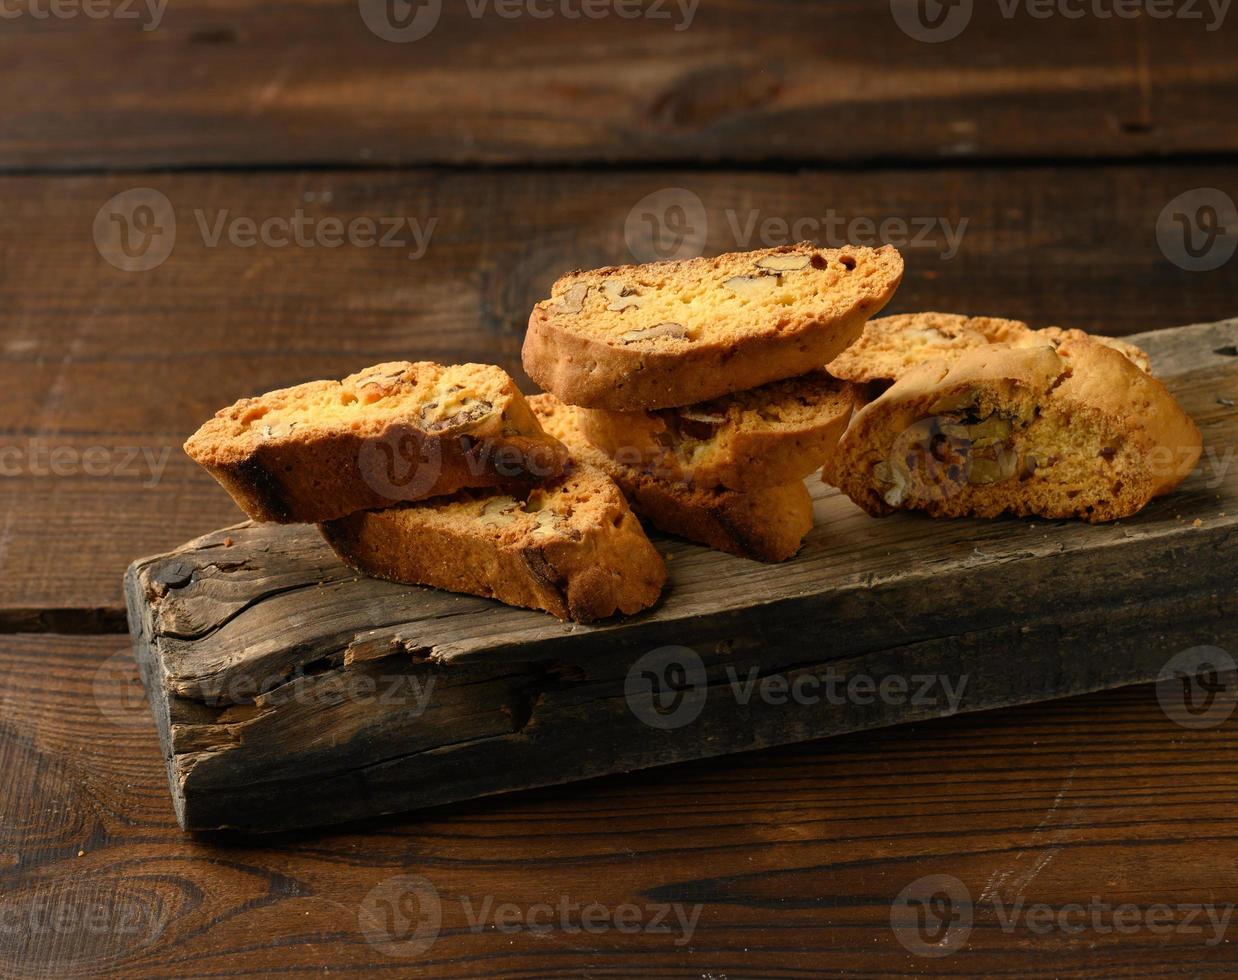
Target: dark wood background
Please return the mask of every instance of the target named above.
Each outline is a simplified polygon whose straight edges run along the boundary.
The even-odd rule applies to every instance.
[[[978,3],[966,31],[943,44],[916,41],[896,25],[889,2],[702,0],[690,23],[654,18],[505,17],[449,1],[429,37],[396,45],[368,30],[355,3],[177,1],[154,26],[144,7],[114,0],[102,15],[41,16],[23,5],[0,23],[0,640],[0,974],[18,976],[396,972],[436,976],[678,976],[1233,974],[1235,945],[1184,932],[1072,933],[999,929],[992,901],[1222,904],[1238,900],[1238,720],[1196,732],[1170,723],[1146,687],[603,780],[327,832],[261,840],[184,836],[175,829],[152,724],[136,688],[123,625],[121,575],[128,562],[237,519],[229,499],[178,452],[184,437],[214,409],[242,395],[397,357],[493,360],[516,373],[526,311],[564,269],[631,259],[623,226],[636,202],[665,187],[695,193],[708,215],[707,251],[737,247],[727,217],[967,220],[960,251],[946,257],[940,240],[905,249],[908,272],[890,310],[935,309],[1014,316],[1123,334],[1238,314],[1238,258],[1203,273],[1181,269],[1157,245],[1157,217],[1178,194],[1206,187],[1238,197],[1238,27],[1198,4],[1195,17],[1035,16]],[[583,904],[702,903],[695,936],[470,931],[462,902],[555,903],[561,894]],[[266,220],[302,211],[312,218],[436,219],[428,250],[414,262],[404,249],[207,246],[194,213]],[[890,901],[912,880],[939,872],[960,878],[980,904],[966,947],[942,960],[913,955],[890,930]],[[367,940],[357,916],[370,889],[396,874],[425,875],[443,896],[443,933],[428,953],[400,960]],[[176,248],[157,269],[125,273],[103,260],[91,231],[105,201],[139,186],[165,194],[176,216]]]

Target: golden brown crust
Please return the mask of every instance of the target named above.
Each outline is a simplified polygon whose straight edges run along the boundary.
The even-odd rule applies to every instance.
[[[858,337],[865,321],[887,303],[902,277],[902,259],[892,247],[828,249],[804,244],[683,261],[608,268],[565,276],[554,284],[552,298],[539,303],[532,312],[523,350],[524,367],[532,378],[566,403],[621,412],[688,405],[815,370],[836,356]]]
[[[839,439],[862,396],[860,388],[818,371],[682,408],[624,413],[582,408],[576,413],[587,438],[612,458],[662,481],[686,482],[703,488],[722,487],[740,491],[750,491],[802,481],[823,464]]]
[[[919,509],[935,516],[995,516],[1004,513],[1102,522],[1134,514],[1155,496],[1172,491],[1194,467],[1201,450],[1199,431],[1162,384],[1112,348],[1082,336],[1065,338],[1059,345],[979,347],[953,360],[930,361],[911,370],[886,393],[857,413],[822,475],[870,513],[879,516],[901,509]]]
[[[1090,339],[1120,351],[1144,371],[1151,371],[1147,354],[1134,345],[1119,339],[1088,334],[1081,330],[1052,327],[1034,330],[1021,321],[990,317],[973,317],[935,312],[924,312],[870,319],[857,341],[828,364],[828,370],[837,377],[858,383],[892,383],[921,363],[940,358],[952,359],[979,347],[994,344],[1009,344],[1017,346],[1042,346],[1047,343],[1056,346],[1066,339]]]
[[[1152,373],[1149,355],[1139,347],[1122,339],[1093,334],[1074,328],[1065,328],[1050,326],[1034,331],[1029,335],[1018,339],[1016,343],[1024,346],[1035,345],[1046,340],[1056,347],[1066,340],[1090,340],[1118,351],[1145,373]]]
[[[389,362],[352,375],[341,381],[317,381],[246,399],[220,411],[189,439],[184,450],[219,481],[242,509],[254,520],[286,523],[327,521],[357,511],[449,493],[464,487],[526,487],[562,473],[568,459],[562,445],[544,433],[515,384],[501,369],[490,365],[443,366],[427,362]]]
[[[548,431],[567,445],[574,458],[604,470],[619,486],[637,513],[659,529],[728,553],[765,562],[779,562],[794,556],[812,525],[812,500],[802,481],[745,493],[722,489],[704,489],[677,482],[656,479],[640,469],[612,460],[588,441],[580,425],[577,408],[563,405],[551,394],[531,396],[529,403]]]
[[[522,498],[467,490],[448,497],[355,514],[320,525],[322,533],[343,561],[364,574],[409,584],[419,584],[495,598],[511,605],[544,610],[560,618],[588,622],[640,611],[656,603],[667,580],[667,568],[614,483],[597,468],[582,465]]]

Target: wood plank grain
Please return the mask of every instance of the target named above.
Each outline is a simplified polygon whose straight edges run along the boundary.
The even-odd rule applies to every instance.
[[[0,879],[3,883],[0,971],[7,976],[189,976],[336,971],[434,977],[907,975],[1068,977],[1223,976],[1236,970],[1232,919],[1216,944],[1205,919],[1170,930],[1141,918],[1126,932],[1030,927],[1031,906],[1211,905],[1220,913],[1238,889],[1238,828],[1233,787],[1238,776],[1238,717],[1195,731],[1168,722],[1150,687],[935,721],[488,800],[321,832],[255,838],[183,834],[175,828],[154,732],[132,661],[115,637],[0,636],[0,756],[9,789],[0,798]],[[961,949],[945,958],[927,958],[904,948],[891,928],[891,904],[907,885],[932,873],[955,875],[971,895],[974,924]],[[439,900],[441,927],[431,947],[405,956],[395,918],[387,938],[361,918],[410,874],[428,880]],[[649,928],[658,906],[677,904],[696,923],[687,943],[672,912],[665,933]],[[597,931],[579,931],[579,911],[560,923],[560,895],[575,907],[599,903]],[[615,911],[634,906],[635,933],[614,928]],[[499,909],[510,904],[513,927],[495,925]],[[1002,925],[1022,899],[1013,927]]]
[[[1059,322],[1117,334],[1230,315],[1238,288],[1238,260],[1208,272],[1186,272],[1163,255],[1154,236],[1157,217],[1172,198],[1193,187],[1238,188],[1238,169],[1230,166],[1108,167],[1085,171],[1039,168],[1013,170],[779,175],[673,173],[472,175],[339,173],[142,177],[173,202],[177,219],[176,248],[163,264],[147,272],[124,272],[103,261],[93,244],[92,225],[107,199],[133,186],[131,178],[0,178],[0,215],[19,235],[0,237],[0,385],[7,396],[0,434],[0,629],[123,629],[120,575],[134,555],[159,552],[235,519],[231,502],[178,451],[182,441],[205,417],[238,397],[316,377],[339,376],[379,360],[408,357],[497,362],[520,377],[519,350],[528,311],[565,269],[632,260],[623,229],[633,205],[660,188],[682,187],[701,198],[708,220],[707,253],[735,249],[749,220],[840,217],[843,221],[927,218],[967,224],[958,253],[947,259],[944,232],[904,248],[908,271],[890,312],[933,308],[1016,316],[1038,325]],[[291,217],[299,207],[313,220],[395,217],[438,220],[423,259],[410,262],[407,248],[207,245],[194,212],[202,210],[209,231],[220,217]]]
[[[364,578],[339,564],[314,528],[248,524],[226,529],[131,566],[126,582],[131,632],[160,730],[178,817],[188,829],[276,830],[334,822],[943,715],[1058,697],[1156,679],[1173,653],[1203,645],[1233,647],[1238,476],[1222,452],[1238,442],[1238,360],[1221,352],[1238,339],[1238,320],[1149,334],[1150,356],[1207,433],[1208,461],[1174,494],[1127,520],[1096,527],[1069,521],[932,521],[913,514],[876,521],[818,483],[816,525],[795,561],[768,566],[655,537],[658,547],[675,550],[668,593],[654,611],[593,627],[579,627],[491,601]],[[941,680],[931,697],[905,697],[927,678]],[[840,694],[859,677],[868,695]],[[876,698],[890,684],[903,694]]]
[[[1136,5],[1133,16],[1114,16],[1112,4],[1040,4],[954,4],[945,10],[971,19],[960,35],[943,43],[925,43],[900,27],[891,8],[913,14],[917,4],[727,0],[623,4],[642,16],[620,17],[611,3],[421,3],[410,7],[434,33],[412,43],[392,43],[366,25],[361,9],[385,16],[383,3],[233,3],[226,0],[187,0],[170,5],[103,3],[103,16],[84,16],[79,4],[57,4],[68,15],[35,17],[22,12],[49,4],[8,5],[0,80],[9,96],[0,107],[0,166],[28,168],[569,162],[839,162],[976,158],[1140,157],[1238,150],[1238,124],[1228,109],[1238,97],[1233,26],[1215,4],[1174,2],[1168,19]],[[48,64],[74,66],[49,76]]]

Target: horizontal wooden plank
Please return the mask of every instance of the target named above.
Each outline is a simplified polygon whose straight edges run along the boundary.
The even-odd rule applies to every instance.
[[[163,551],[235,519],[231,502],[178,451],[181,441],[215,410],[239,397],[312,378],[338,376],[387,358],[495,361],[521,378],[518,354],[529,309],[563,270],[633,259],[624,231],[633,207],[648,195],[677,186],[697,196],[706,210],[708,254],[780,239],[743,236],[752,220],[821,221],[800,231],[827,243],[859,219],[937,222],[924,242],[904,241],[907,273],[889,311],[937,309],[1016,316],[1038,325],[1059,322],[1117,334],[1234,314],[1238,261],[1188,273],[1157,245],[1156,221],[1168,202],[1192,187],[1238,188],[1238,166],[1163,167],[1110,167],[1084,171],[1043,168],[986,171],[759,174],[272,174],[141,178],[174,203],[175,246],[163,264],[144,272],[125,272],[100,258],[91,230],[105,202],[133,185],[127,178],[0,178],[0,214],[23,234],[0,239],[0,385],[7,396],[0,436],[0,623],[9,628],[74,630],[103,620],[122,628],[121,574],[132,557]],[[417,242],[404,224],[404,248],[208,244],[194,211],[202,212],[208,233],[225,218],[292,218],[299,207],[313,221],[400,218],[436,223],[422,259],[408,259]],[[943,229],[964,232],[954,253]]]
[[[335,830],[264,838],[183,834],[175,828],[153,727],[131,661],[116,637],[0,636],[0,755],[8,790],[0,796],[0,878],[3,884],[0,972],[14,976],[185,976],[331,971],[441,977],[581,975],[810,977],[845,974],[1062,977],[1232,974],[1235,968],[1232,918],[1217,935],[1205,914],[1172,930],[1142,917],[1123,930],[1108,929],[1117,906],[1204,905],[1221,915],[1235,893],[1238,835],[1232,788],[1238,776],[1238,715],[1204,730],[1169,723],[1150,687],[918,724],[467,804]],[[911,883],[937,873],[955,876],[971,896],[972,927],[958,951],[941,959],[917,955],[891,929],[891,903]],[[408,920],[362,920],[361,912],[402,896],[401,875],[427,879],[440,906],[439,935],[428,948],[401,947]],[[1042,904],[1065,912],[1072,932],[1030,924],[1029,910]],[[677,904],[693,927],[690,937],[669,910],[664,932],[650,927],[658,906]],[[580,905],[600,904],[595,932],[580,930]],[[1110,908],[1096,929],[1071,906]],[[615,914],[633,908],[637,932],[615,929]],[[497,928],[498,909],[510,902],[512,927]]]
[[[1164,5],[984,3],[924,7],[915,3],[654,0],[632,3],[520,0],[423,1],[405,8],[373,0],[345,3],[196,0],[50,4],[33,1],[6,7],[0,81],[8,95],[0,109],[0,166],[15,168],[149,167],[194,165],[732,161],[744,163],[1164,155],[1238,150],[1238,123],[1229,109],[1238,97],[1238,69],[1232,56],[1235,29],[1220,4],[1177,1]],[[944,12],[943,41],[914,18]],[[386,39],[414,35],[433,30],[410,44]],[[48,73],[47,65],[74,66],[72,71]],[[402,35],[400,16],[417,15]]]
[[[1178,492],[1128,519],[1099,527],[1072,521],[933,521],[914,514],[876,521],[817,483],[816,526],[794,561],[770,566],[655,537],[655,545],[674,552],[668,593],[655,610],[583,629],[492,601],[367,579],[341,565],[313,527],[244,524],[215,532],[167,554],[135,562],[126,579],[133,640],[159,726],[178,815],[186,828],[274,830],[329,823],[954,713],[1047,699],[1156,679],[1173,652],[1204,646],[1238,647],[1232,569],[1237,562],[1238,472],[1230,472],[1238,428],[1238,358],[1219,352],[1238,342],[1238,320],[1149,334],[1152,359],[1206,433],[1206,460]],[[850,684],[856,675],[908,689],[916,677],[947,678],[932,699],[818,697],[822,683]],[[784,696],[744,696],[741,678],[774,678]],[[682,693],[656,713],[646,701],[677,676]],[[632,686],[650,673],[656,679],[652,696]],[[814,696],[786,697],[796,684],[810,684]]]

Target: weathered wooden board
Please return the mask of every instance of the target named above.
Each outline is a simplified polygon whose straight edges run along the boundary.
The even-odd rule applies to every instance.
[[[1212,3],[1175,3],[1155,14],[1142,5],[993,3],[927,5],[921,2],[686,0],[632,4],[426,0],[406,6],[416,20],[407,36],[433,31],[406,44],[385,40],[383,18],[403,8],[377,0],[328,3],[285,0],[261,4],[214,0],[112,2],[88,17],[77,3],[9,4],[0,69],[0,167],[52,168],[246,165],[729,161],[742,163],[1165,155],[1238,149],[1238,124],[1227,108],[1238,96],[1233,24]],[[967,21],[956,37],[930,44],[900,26],[891,9],[913,18],[918,10]],[[39,17],[21,11],[50,7],[68,13]],[[46,65],[72,66],[51,74]]]
[[[1238,478],[1230,465],[1238,437],[1238,319],[1138,337],[1206,436],[1205,461],[1179,492],[1126,521],[1102,526],[1015,520],[937,522],[911,515],[873,521],[839,495],[819,489],[816,526],[797,560],[778,566],[759,565],[670,540],[672,589],[658,609],[628,621],[588,628],[479,599],[361,579],[338,564],[311,528],[240,525],[131,566],[126,584],[135,647],[160,730],[178,819],[187,828],[275,829],[326,823],[948,714],[1052,698],[1154,679],[1172,655],[1201,644],[1235,645]]]
[[[1238,712],[1216,727],[1188,731],[1167,719],[1149,685],[890,728],[471,802],[324,830],[267,835],[183,834],[174,822],[158,740],[123,636],[0,635],[0,887],[5,928],[0,929],[0,975],[21,980],[296,975],[399,976],[426,980],[614,976],[627,978],[889,976],[1064,978],[1233,975],[1238,957],[1234,942],[1206,943],[1212,931],[1040,933],[1001,925],[1016,903],[1170,904],[1232,902],[1238,875]],[[506,931],[475,919],[483,906],[557,904],[560,899],[612,908],[678,902],[701,911],[690,943],[675,932]],[[975,925],[963,950],[943,960],[912,955],[890,929],[891,908],[901,890],[923,875],[955,874],[971,892]],[[399,874],[426,876],[441,896],[441,930],[433,948],[412,956],[366,931],[359,915],[368,894]]]
[[[1187,273],[1160,252],[1153,228],[1167,202],[1191,187],[1238,188],[1238,165],[1188,164],[1130,167],[706,174],[655,170],[630,173],[299,173],[0,178],[0,223],[16,233],[0,237],[0,474],[0,631],[124,629],[123,570],[135,555],[159,553],[239,518],[233,503],[178,447],[219,405],[278,386],[346,373],[391,357],[488,361],[519,374],[519,350],[530,307],[568,267],[632,260],[623,232],[630,209],[651,191],[678,186],[698,194],[707,212],[709,254],[738,247],[731,221],[802,218],[937,219],[967,226],[957,254],[949,255],[942,231],[903,249],[908,271],[889,311],[940,309],[1014,316],[1041,326],[1058,321],[1116,335],[1229,316],[1238,290],[1238,260],[1208,272]],[[401,216],[438,220],[427,251],[418,262],[393,248],[208,247],[194,212],[258,219],[291,214],[298,207],[314,219]],[[175,248],[163,265],[145,272],[123,272],[101,259],[91,238],[92,222],[107,199],[141,182],[166,194],[178,214]],[[71,465],[51,473],[45,455],[65,453]],[[100,455],[102,467],[75,465],[88,451]]]

